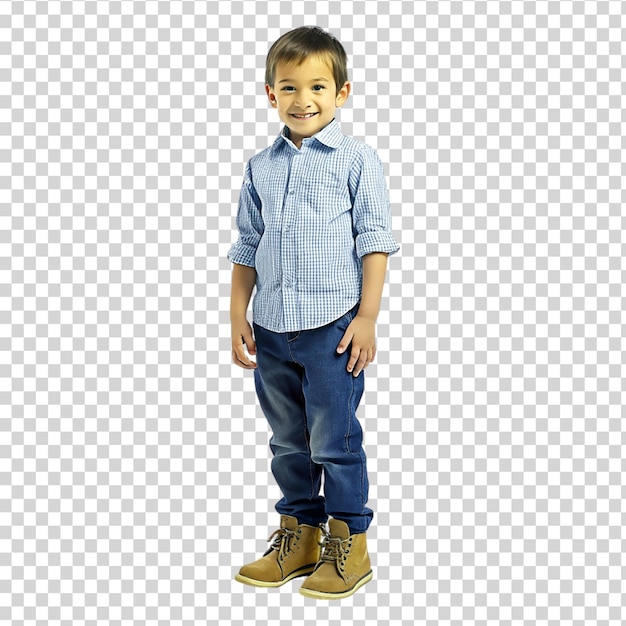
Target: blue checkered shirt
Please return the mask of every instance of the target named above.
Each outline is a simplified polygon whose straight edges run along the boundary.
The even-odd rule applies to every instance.
[[[254,267],[256,271],[256,292],[253,303],[253,321],[272,332],[289,332],[319,327],[338,319],[360,301],[362,282],[362,256],[374,252],[395,253],[400,249],[391,232],[389,199],[382,165],[374,149],[356,139],[343,135],[337,121],[333,121],[313,136],[303,140],[299,151],[289,138],[289,132],[286,126],[272,145],[250,159],[247,165],[240,195],[237,216],[238,240],[227,253],[233,263]]]

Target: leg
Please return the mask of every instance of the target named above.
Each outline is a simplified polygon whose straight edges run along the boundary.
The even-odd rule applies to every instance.
[[[346,369],[349,354],[338,355],[335,349],[354,314],[353,310],[335,322],[319,329],[303,332],[290,346],[291,354],[304,366],[303,381],[303,390],[306,406],[306,417],[310,434],[311,457],[314,463],[322,465],[324,470],[326,514],[347,524],[351,534],[365,533],[371,522],[374,513],[365,506],[368,498],[369,484],[367,474],[365,453],[362,447],[362,430],[355,413],[363,392],[364,373],[355,378]]]
[[[322,467],[312,461],[303,391],[303,368],[290,358],[285,334],[273,333],[255,325],[255,337],[257,345],[257,368],[255,372],[255,382],[259,402],[272,430],[270,445],[273,456],[271,465],[273,474],[283,496],[276,505],[276,510],[281,514],[295,517],[299,523],[314,526],[327,521],[324,498],[320,495]]]

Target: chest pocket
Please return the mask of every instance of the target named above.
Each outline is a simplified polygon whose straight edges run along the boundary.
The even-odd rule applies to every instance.
[[[330,220],[351,209],[350,197],[347,179],[340,172],[327,170],[317,172],[313,172],[304,180],[304,190],[307,203],[316,215]]]

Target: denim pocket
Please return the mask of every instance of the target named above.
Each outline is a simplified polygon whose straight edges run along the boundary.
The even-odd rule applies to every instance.
[[[349,325],[353,320],[355,318],[359,308],[360,303],[357,303],[354,307],[347,312],[334,323],[345,331]]]

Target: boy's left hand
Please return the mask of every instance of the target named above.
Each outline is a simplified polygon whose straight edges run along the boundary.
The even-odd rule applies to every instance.
[[[351,345],[351,349],[350,358],[347,365],[347,371],[352,372],[354,377],[357,377],[374,359],[376,353],[375,338],[375,321],[361,317],[357,315],[350,324],[337,347],[337,352],[341,354]]]

